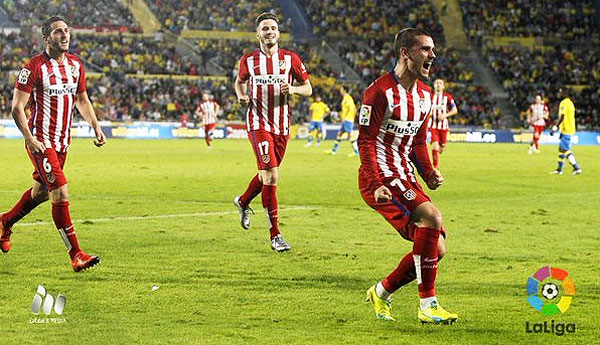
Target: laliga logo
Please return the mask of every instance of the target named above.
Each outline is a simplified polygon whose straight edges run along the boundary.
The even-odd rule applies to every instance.
[[[544,315],[555,315],[561,313],[565,313],[569,308],[576,291],[573,281],[568,276],[569,273],[563,269],[547,266],[541,268],[531,277],[529,277],[527,285],[527,292],[528,296],[527,300],[532,307],[539,311]],[[552,303],[559,295],[561,296],[558,302]],[[540,298],[540,294],[545,300]],[[560,287],[556,284],[560,284]]]
[[[36,293],[33,298],[31,309],[34,314],[37,315],[39,314],[41,308],[46,315],[50,315],[53,309],[56,314],[62,315],[66,304],[66,297],[59,293],[55,300],[53,296],[49,294],[46,294],[45,288],[40,284],[37,289]]]

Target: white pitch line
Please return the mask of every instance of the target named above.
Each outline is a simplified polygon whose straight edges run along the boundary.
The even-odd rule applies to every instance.
[[[203,212],[193,213],[171,214],[139,216],[121,217],[105,218],[89,219],[80,219],[72,221],[74,223],[95,222],[108,222],[117,221],[138,220],[157,219],[172,218],[201,217],[239,214],[238,211],[229,211],[225,212]],[[284,211],[307,210],[316,209],[313,207],[293,206],[280,209]],[[50,225],[54,223],[50,222],[34,222],[32,223],[16,223],[17,227],[23,226]]]

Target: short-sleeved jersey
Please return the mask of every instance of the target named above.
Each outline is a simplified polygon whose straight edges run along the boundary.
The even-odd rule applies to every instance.
[[[535,103],[530,106],[531,116],[531,120],[530,118],[531,125],[538,126],[544,126],[546,125],[545,118],[546,115],[549,111],[547,104],[543,102],[541,103]]]
[[[311,117],[311,121],[318,121],[320,122],[324,120],[324,116],[327,112],[331,112],[329,108],[324,102],[320,101],[319,102],[315,102],[311,104],[310,109]]]
[[[354,101],[351,95],[346,93],[343,97],[341,105],[342,111],[341,109],[340,118],[343,122],[344,121],[354,122],[356,115],[356,106]]]
[[[212,100],[208,100],[210,101],[205,101],[201,102],[198,106],[198,110],[204,115],[203,117],[203,121],[204,125],[207,125],[216,123],[217,115],[218,103]]]
[[[560,102],[559,107],[559,116],[565,116],[561,124],[559,129],[561,133],[569,135],[573,135],[576,133],[575,112],[575,108],[573,103],[570,98],[566,98]]]
[[[360,127],[358,140],[361,160],[361,166],[359,172],[360,178],[367,180],[367,184],[371,189],[375,189],[382,185],[383,178],[397,178],[409,181],[416,182],[413,168],[410,157],[413,150],[419,147],[415,157],[417,166],[420,172],[427,174],[433,170],[427,151],[426,139],[428,126],[428,118],[431,108],[432,101],[431,96],[433,91],[425,84],[418,80],[412,90],[406,90],[400,83],[394,72],[391,71],[373,82],[364,92],[359,115],[359,123]]]
[[[270,56],[265,55],[261,50],[257,49],[241,58],[238,78],[243,82],[249,81],[249,92],[250,102],[247,112],[246,119],[248,131],[263,130],[279,135],[289,135],[290,119],[290,111],[288,105],[289,96],[281,94],[281,84],[286,83],[293,84],[294,81],[305,82],[309,76],[308,71],[297,54],[280,48],[277,53]]]
[[[432,100],[432,107],[431,116],[430,120],[429,127],[433,129],[444,130],[449,130],[449,123],[447,118],[442,116],[446,114],[456,107],[454,100],[450,93],[446,92],[440,93],[442,94],[434,93]]]
[[[79,58],[71,54],[66,54],[63,61],[59,62],[49,56],[45,51],[32,57],[18,75],[15,85],[16,89],[30,94],[31,114],[29,121],[29,127],[35,138],[47,147],[52,147],[58,152],[66,152],[71,142],[70,130],[76,95],[86,91],[85,70]]]

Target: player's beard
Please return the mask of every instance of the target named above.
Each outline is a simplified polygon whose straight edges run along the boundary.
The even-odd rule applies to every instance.
[[[70,40],[67,40],[65,48],[61,47],[64,45],[60,41],[51,41],[51,49],[58,52],[62,53],[66,53],[69,50]]]

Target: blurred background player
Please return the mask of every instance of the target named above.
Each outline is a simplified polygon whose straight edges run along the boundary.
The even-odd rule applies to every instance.
[[[279,252],[287,251],[291,248],[281,235],[278,220],[278,206],[276,193],[279,176],[279,166],[284,156],[289,137],[290,117],[288,102],[291,95],[311,96],[312,90],[308,72],[297,53],[279,48],[279,21],[276,15],[269,13],[262,13],[256,20],[257,36],[260,48],[241,57],[239,71],[235,84],[235,90],[239,104],[248,105],[246,117],[248,136],[257,160],[258,174],[253,177],[244,194],[235,197],[234,202],[240,214],[240,224],[246,230],[250,225],[250,203],[258,194],[262,193],[262,202],[270,232],[271,248]],[[294,86],[295,80],[300,85]]]
[[[578,175],[582,173],[582,169],[577,162],[575,157],[571,150],[571,137],[576,134],[575,113],[575,108],[570,96],[570,90],[564,87],[559,90],[559,97],[564,99],[559,103],[559,118],[556,125],[552,127],[552,132],[560,131],[560,137],[558,161],[557,169],[551,172],[553,174],[563,175],[564,160],[566,157],[573,168],[572,175]]]
[[[319,146],[324,134],[323,131],[323,121],[326,114],[330,112],[330,108],[322,101],[321,97],[317,95],[314,101],[310,106],[311,120],[309,131],[308,141],[305,147],[310,147],[312,144],[314,139],[316,138],[316,146]],[[314,138],[312,137],[314,132]]]
[[[540,153],[539,144],[539,140],[542,133],[546,125],[546,121],[549,117],[549,109],[546,103],[542,99],[542,95],[536,95],[534,103],[529,107],[528,111],[527,120],[529,124],[533,127],[534,132],[532,141],[530,145],[528,153],[531,155],[533,152]]]
[[[47,19],[42,25],[42,36],[46,47],[45,51],[36,55],[30,59],[17,77],[12,104],[12,115],[25,140],[26,150],[34,166],[33,187],[27,190],[13,208],[0,216],[0,247],[3,252],[8,252],[11,247],[10,237],[12,232],[12,226],[40,204],[50,199],[52,204],[52,218],[68,251],[74,271],[78,272],[93,266],[100,262],[100,257],[93,255],[88,255],[80,249],[75,231],[70,217],[67,182],[63,169],[71,139],[70,130],[74,105],[94,130],[96,138],[95,145],[99,147],[105,144],[105,136],[98,122],[92,105],[87,95],[84,65],[77,56],[68,53],[70,41],[70,28],[64,19],[55,16]],[[28,122],[25,107],[32,97],[31,114]]]
[[[458,109],[451,94],[444,91],[445,87],[444,79],[436,79],[434,82],[434,88],[435,92],[432,103],[432,114],[429,125],[431,136],[433,166],[437,169],[439,169],[439,156],[444,150],[446,146],[449,129],[449,124],[448,117],[458,114]]]
[[[390,294],[413,280],[417,279],[420,304],[417,318],[424,323],[454,323],[459,315],[447,311],[438,304],[435,288],[438,263],[445,253],[445,230],[442,224],[442,215],[418,182],[414,173],[413,161],[417,167],[419,173],[430,189],[437,189],[443,182],[443,176],[431,164],[426,141],[429,115],[432,107],[432,91],[421,79],[428,78],[430,69],[435,58],[433,37],[422,29],[407,28],[401,31],[395,36],[394,51],[398,59],[395,69],[375,80],[364,92],[359,121],[359,144],[361,164],[359,171],[359,188],[364,201],[383,216],[403,238],[413,242],[413,250],[405,255],[396,269],[380,282],[372,286],[367,292],[367,300],[371,302],[378,318],[392,321]]]
[[[331,150],[325,151],[325,153],[332,155],[336,154],[342,140],[350,140],[354,152],[348,155],[350,156],[358,155],[357,139],[352,137],[352,133],[354,128],[354,122],[356,115],[356,106],[352,97],[343,86],[340,91],[342,98],[340,118],[342,122],[341,127],[338,132],[335,144]]]
[[[205,129],[205,141],[208,148],[211,148],[211,143],[214,129],[215,129],[217,119],[217,115],[220,109],[219,104],[215,101],[211,97],[208,93],[202,93],[202,102],[198,105],[197,112],[198,116],[202,119]]]

